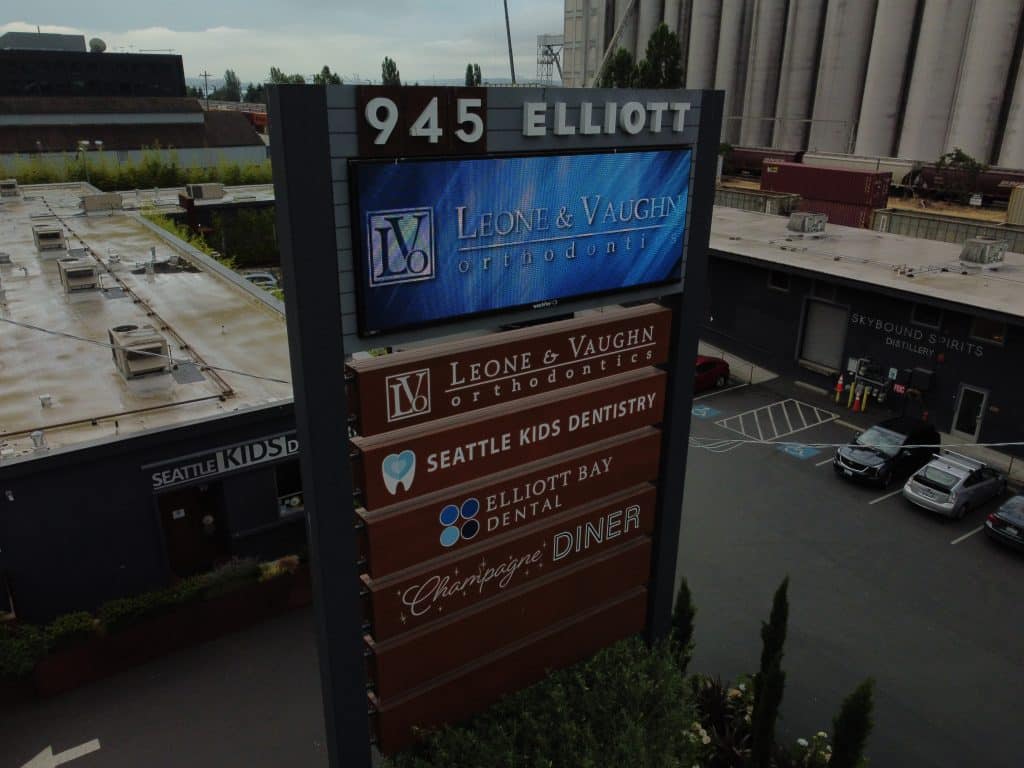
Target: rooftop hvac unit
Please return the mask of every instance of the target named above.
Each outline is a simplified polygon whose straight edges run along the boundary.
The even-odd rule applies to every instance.
[[[83,259],[65,258],[59,260],[57,264],[61,282],[66,293],[71,293],[84,290],[96,289],[100,287],[99,271],[95,262]]]
[[[787,229],[793,232],[804,234],[824,233],[828,219],[827,215],[819,213],[803,212],[793,212],[790,216],[787,226]]]
[[[90,212],[116,210],[121,210],[123,206],[123,201],[121,195],[115,192],[109,193],[99,193],[82,195],[79,204],[81,209],[86,212]]]
[[[32,227],[34,241],[38,251],[55,250],[55,249],[66,250],[66,243],[62,227],[50,224],[37,224]]]
[[[116,368],[128,380],[149,374],[166,372],[171,364],[168,344],[164,337],[150,325],[139,326],[131,325],[121,325],[110,329],[108,333],[112,349],[112,354]]]
[[[0,197],[15,197],[19,195],[17,180],[12,178],[0,180]]]
[[[206,199],[206,200],[219,199],[225,197],[224,185],[219,183],[196,183],[186,185],[186,195],[195,200]]]
[[[967,239],[964,243],[960,257],[961,264],[965,266],[984,269],[994,269],[1001,265],[1008,246],[1008,241],[982,237]]]

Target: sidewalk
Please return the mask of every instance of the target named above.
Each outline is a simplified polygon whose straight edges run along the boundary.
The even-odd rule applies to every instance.
[[[724,358],[729,363],[732,377],[744,383],[759,384],[771,382],[772,388],[782,390],[791,396],[822,408],[838,412],[842,421],[864,429],[882,420],[898,414],[873,402],[867,413],[856,413],[846,408],[844,397],[837,406],[834,393],[817,386],[808,384],[799,380],[781,376],[747,361],[716,346],[700,341],[698,349],[700,354]],[[1006,475],[1010,483],[1019,489],[1024,487],[1024,459],[984,446],[958,446],[964,439],[939,430],[943,444],[958,445],[953,450],[984,462]]]

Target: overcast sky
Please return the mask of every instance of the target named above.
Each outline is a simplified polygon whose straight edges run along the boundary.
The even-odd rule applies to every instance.
[[[403,81],[429,83],[432,78],[461,78],[469,61],[480,63],[485,81],[489,77],[508,78],[509,73],[502,0],[250,0],[244,3],[233,0],[176,0],[165,2],[130,0],[104,0],[92,3],[71,3],[66,0],[35,0],[19,5],[14,18],[0,19],[0,31],[34,31],[38,24],[43,31],[77,33],[104,39],[109,50],[172,49],[183,57],[186,78],[193,78],[205,69],[220,78],[225,69],[234,69],[244,83],[266,79],[270,67],[310,75],[326,64],[345,78],[380,79],[381,61],[386,54],[396,59]],[[536,35],[563,33],[563,0],[508,0],[517,78],[531,81],[536,75]]]

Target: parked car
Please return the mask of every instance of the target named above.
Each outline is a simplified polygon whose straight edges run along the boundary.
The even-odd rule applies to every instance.
[[[1006,488],[1006,478],[981,461],[953,452],[945,452],[936,456],[908,480],[903,489],[903,496],[916,505],[949,517],[962,518],[968,510],[977,508],[993,498],[1001,496]]]
[[[699,355],[696,359],[695,374],[695,384],[694,389],[695,393],[716,387],[723,387],[728,383],[730,374],[729,365],[724,359]]]
[[[935,427],[927,422],[907,417],[896,417],[882,422],[857,435],[851,443],[838,449],[832,462],[835,472],[845,478],[870,482],[887,488],[895,478],[901,478],[915,471],[928,461],[940,444],[941,439]]]
[[[251,282],[255,285],[268,290],[278,288],[278,283],[277,279],[272,273],[266,272],[251,272],[243,275],[243,277]]]
[[[1012,497],[1002,504],[999,509],[988,515],[985,525],[985,532],[991,539],[1002,542],[1019,549],[1024,550],[1024,495],[1019,494]]]

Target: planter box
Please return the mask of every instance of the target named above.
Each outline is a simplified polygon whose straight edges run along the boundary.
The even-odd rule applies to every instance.
[[[155,659],[177,650],[200,644],[248,627],[310,603],[311,591],[308,568],[302,567],[295,574],[250,584],[210,599],[181,605],[173,612],[156,616],[74,647],[55,652],[43,658],[29,677],[16,681],[0,681],[0,710],[25,704],[37,697],[53,696]]]

